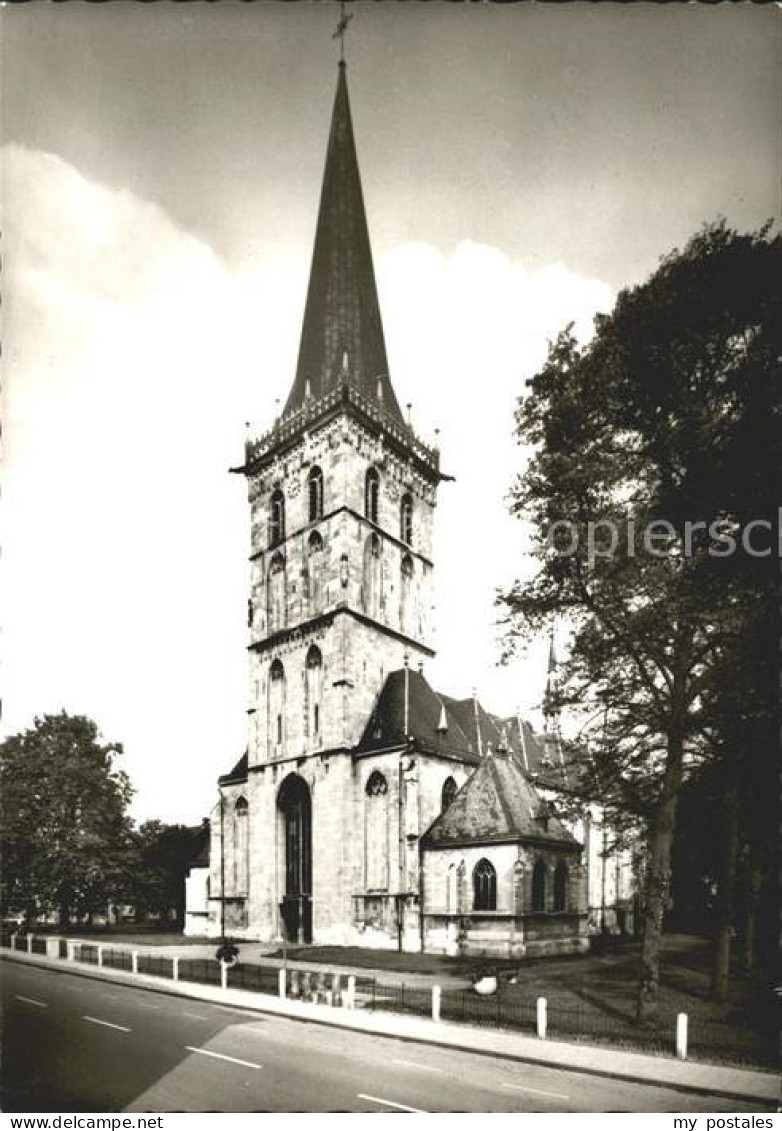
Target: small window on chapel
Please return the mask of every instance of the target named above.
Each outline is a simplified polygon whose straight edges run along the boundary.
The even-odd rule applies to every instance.
[[[445,812],[451,804],[458,790],[457,784],[454,778],[450,776],[444,782],[441,793],[441,812]]]
[[[497,895],[497,881],[496,872],[490,861],[484,858],[476,865],[473,874],[473,909],[477,911],[496,911]]]
[[[378,520],[379,504],[379,475],[376,468],[372,467],[366,472],[365,489],[365,516],[372,522],[377,524]]]

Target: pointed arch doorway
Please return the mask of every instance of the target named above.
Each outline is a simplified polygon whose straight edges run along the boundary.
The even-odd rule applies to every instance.
[[[278,794],[277,805],[281,815],[284,871],[284,891],[281,903],[281,914],[287,940],[296,943],[308,943],[312,941],[312,851],[311,838],[312,820],[310,788],[300,775],[291,772],[283,781]]]

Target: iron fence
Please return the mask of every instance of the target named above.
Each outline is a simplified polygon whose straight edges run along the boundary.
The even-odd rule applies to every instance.
[[[234,989],[241,989],[253,992],[277,995],[279,989],[278,974],[278,969],[274,967],[239,964],[229,969],[227,975],[228,987]]]
[[[108,949],[104,949],[103,954],[103,965],[111,968],[129,971],[132,970],[132,954],[124,950]]]
[[[138,962],[137,969],[139,974],[149,974],[169,979],[173,978],[173,961],[172,957],[139,953],[138,958]]]
[[[97,945],[93,944],[77,943],[75,948],[78,961],[93,965],[98,965],[98,949]]]
[[[550,1038],[581,1041],[668,1055],[675,1054],[676,1013],[665,1012],[646,1025],[638,1022],[624,1002],[618,1005],[578,999],[575,994],[562,997],[547,996],[547,1033]],[[688,1054],[697,1059],[771,1067],[777,1064],[778,1011],[773,1001],[761,1016],[747,1012],[723,1019],[700,1013],[689,1014]],[[471,988],[458,989],[442,988],[439,1013],[443,1021],[530,1033],[537,1032],[537,997],[500,984],[497,994],[482,997]],[[352,1005],[358,1009],[426,1017],[432,1016],[432,988],[383,981],[357,973]],[[347,1004],[348,975],[287,969],[286,994],[293,999],[335,1005]],[[279,991],[279,967],[240,963],[226,971],[229,988],[276,996]],[[221,964],[213,959],[179,958],[178,975],[182,981],[217,986],[221,985]],[[58,954],[67,959],[71,948],[76,961],[94,966],[98,965],[98,944],[72,941],[59,937]],[[170,956],[138,953],[137,972],[172,979],[174,962]],[[132,952],[103,946],[101,960],[105,967],[127,971],[133,970]],[[0,946],[28,951],[28,937],[7,923],[0,926]],[[47,936],[33,936],[31,948],[34,954],[46,954]]]
[[[203,984],[216,985],[221,984],[221,975],[220,964],[213,959],[180,959],[179,966],[179,980]]]

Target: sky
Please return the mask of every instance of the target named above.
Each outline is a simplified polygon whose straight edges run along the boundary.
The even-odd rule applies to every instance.
[[[227,470],[241,462],[246,422],[264,431],[293,380],[338,58],[332,35],[339,9],[331,0],[221,2],[213,4],[26,4],[1,9],[4,245],[3,733],[15,733],[43,713],[64,709],[94,717],[107,739],[123,741],[137,816],[196,822],[214,803],[217,775],[231,766],[245,746],[248,517],[244,481]],[[437,657],[426,674],[441,691],[465,696],[476,686],[487,708],[536,716],[545,682],[546,640],[531,641],[526,656],[502,668],[494,592],[533,569],[525,527],[507,514],[507,493],[527,458],[512,436],[513,407],[557,332],[570,321],[587,341],[595,312],[610,310],[619,288],[643,281],[665,254],[718,215],[744,231],[779,213],[780,21],[776,8],[747,5],[504,4],[358,0],[346,40],[350,94],[392,380],[422,439],[438,433],[444,469],[456,478],[440,487],[436,531]]]

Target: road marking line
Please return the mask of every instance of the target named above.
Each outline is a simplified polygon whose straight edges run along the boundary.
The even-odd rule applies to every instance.
[[[30,1004],[40,1007],[44,1008],[48,1007],[47,1003],[21,995],[15,995],[15,999]]]
[[[183,1010],[182,1015],[192,1018],[196,1019],[207,1020],[208,1018],[204,1015],[203,1015],[185,1010]]]
[[[392,1062],[398,1065],[409,1067],[425,1071],[439,1073],[443,1073],[444,1069],[407,1060],[394,1058]]]
[[[503,1087],[555,1098],[566,1100],[571,1099],[568,1095],[560,1093],[543,1090],[514,1084],[504,1083]]]
[[[125,1032],[133,1031],[130,1028],[103,1020],[87,1015],[83,1015],[83,1019],[102,1026]]]
[[[208,1050],[191,1046],[185,1046],[186,1050],[194,1053],[237,1064],[243,1066],[255,1069],[262,1069],[263,1065]]]
[[[403,1111],[415,1113],[425,1113],[424,1109],[419,1109],[401,1104],[394,1101],[359,1093],[357,1098],[363,1099],[374,1103],[383,1105]]]

